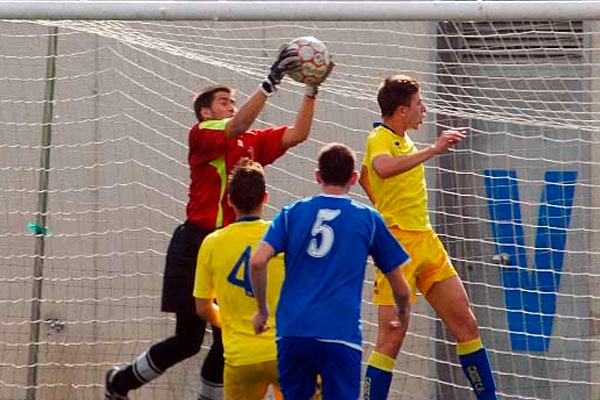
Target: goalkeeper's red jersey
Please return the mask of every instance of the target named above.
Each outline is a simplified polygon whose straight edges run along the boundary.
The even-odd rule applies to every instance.
[[[234,166],[241,158],[246,157],[250,158],[264,166],[273,162],[286,152],[280,146],[283,134],[288,127],[280,127],[249,131],[232,139],[226,140],[223,133],[229,119],[206,121],[192,126],[189,135],[189,153],[188,160],[191,172],[191,182],[189,190],[189,201],[187,205],[187,220],[204,230],[211,231],[234,222],[236,217],[234,211],[227,201],[227,179]]]

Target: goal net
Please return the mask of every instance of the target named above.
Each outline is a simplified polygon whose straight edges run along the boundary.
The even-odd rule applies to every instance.
[[[311,137],[267,169],[270,197],[267,218],[289,202],[318,192],[313,176],[318,148],[332,140],[350,145],[362,159],[367,130],[379,119],[375,90],[382,77],[400,72],[419,78],[428,109],[425,125],[411,136],[421,148],[432,144],[441,129],[467,126],[468,139],[456,149],[426,163],[430,216],[468,291],[492,363],[501,399],[596,399],[600,394],[600,206],[599,202],[600,144],[600,25],[594,22],[208,22],[174,21],[45,21],[1,20],[0,25],[0,341],[0,399],[97,399],[102,397],[104,372],[113,365],[129,363],[150,345],[174,333],[173,316],[160,312],[160,295],[166,246],[175,227],[184,219],[188,185],[187,133],[195,118],[191,107],[195,92],[219,82],[236,87],[238,103],[243,103],[262,80],[280,45],[298,36],[313,35],[325,42],[338,65],[320,92]],[[391,399],[474,399],[457,360],[454,340],[421,295],[413,311],[408,336],[394,369]],[[195,399],[201,355],[175,366],[163,376],[129,395],[133,399]],[[293,123],[303,88],[287,78],[265,108],[255,127]],[[364,361],[374,347],[377,318],[371,295],[373,266],[369,264],[363,304]],[[56,37],[55,73],[48,66],[51,38]],[[369,202],[360,188],[353,188],[352,198]]]

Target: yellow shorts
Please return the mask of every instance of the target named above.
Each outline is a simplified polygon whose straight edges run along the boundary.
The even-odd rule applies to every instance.
[[[226,363],[224,369],[224,389],[226,400],[260,400],[264,398],[267,392],[269,385],[273,385],[274,392],[276,400],[284,400],[279,388],[277,360],[240,366],[232,366]]]
[[[411,289],[411,302],[415,302],[417,298],[415,289],[419,289],[425,296],[433,284],[458,275],[452,264],[446,251],[434,230],[424,231],[405,231],[395,226],[390,228],[390,232],[396,237],[410,255],[411,261],[400,268]],[[395,305],[391,287],[385,276],[376,268],[373,300],[376,305]]]

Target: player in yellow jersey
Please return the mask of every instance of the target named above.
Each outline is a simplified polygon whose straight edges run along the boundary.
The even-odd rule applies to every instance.
[[[256,247],[271,223],[261,219],[264,204],[267,199],[264,175],[261,165],[249,159],[242,159],[234,169],[229,182],[229,201],[236,212],[237,218],[236,222],[207,236],[202,244],[198,255],[194,289],[194,293],[198,315],[208,322],[222,329],[225,362],[224,375],[224,390],[227,400],[258,400],[264,398],[269,386],[273,385],[276,399],[283,399],[278,386],[277,357],[274,328],[265,335],[256,335],[251,321],[256,308],[256,301],[252,296],[252,288],[250,284],[248,265],[251,253]],[[276,308],[280,289],[284,276],[284,266],[282,256],[271,260],[269,271],[268,303],[271,307]],[[269,323],[274,326],[274,319]]]
[[[416,129],[422,124],[426,110],[417,80],[404,74],[387,77],[381,84],[378,91],[378,102],[381,110],[382,122],[374,127],[367,139],[361,175],[359,182],[376,208],[383,216],[390,230],[411,255],[411,262],[401,269],[411,287],[412,303],[416,300],[416,289],[420,290],[457,340],[457,351],[463,369],[479,400],[496,400],[496,389],[488,356],[480,338],[477,320],[471,309],[465,289],[440,240],[432,228],[427,209],[427,194],[423,163],[433,157],[442,154],[465,138],[465,130],[449,130],[442,132],[433,146],[418,151],[406,131]],[[365,378],[364,400],[386,400],[389,391],[394,363],[406,333],[407,324],[398,329],[389,323],[396,319],[392,291],[385,277],[377,271],[374,292],[374,301],[378,306],[378,336],[375,350],[370,357]]]

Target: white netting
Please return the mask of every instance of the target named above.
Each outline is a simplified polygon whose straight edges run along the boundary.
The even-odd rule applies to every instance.
[[[600,292],[598,262],[598,154],[599,52],[600,25],[588,22],[556,23],[423,22],[371,23],[247,23],[72,21],[1,21],[0,26],[0,266],[0,399],[24,399],[27,387],[35,237],[27,225],[36,221],[44,98],[49,28],[59,27],[50,159],[47,218],[49,233],[45,241],[36,388],[37,399],[100,399],[104,371],[114,364],[128,363],[151,344],[172,334],[174,321],[159,310],[164,253],[172,231],[184,217],[188,178],[186,133],[195,119],[190,105],[197,90],[218,82],[235,86],[241,104],[262,80],[280,44],[298,36],[313,35],[326,42],[338,66],[321,91],[310,140],[292,150],[267,171],[271,199],[268,216],[292,200],[318,192],[313,180],[316,154],[323,143],[337,141],[351,145],[361,158],[367,131],[379,115],[374,93],[381,76],[401,72],[420,78],[429,110],[426,125],[412,136],[421,147],[431,144],[438,130],[453,126],[470,127],[469,139],[456,150],[427,163],[430,209],[435,225],[465,283],[491,357],[502,399],[596,399],[600,394],[599,370]],[[413,312],[409,334],[396,366],[391,399],[473,399],[458,364],[453,339],[421,297]],[[198,357],[175,367],[159,379],[131,395],[131,399],[193,399],[198,380]],[[262,113],[256,127],[293,123],[303,88],[287,79]],[[371,300],[371,266],[364,304],[365,358],[370,354],[375,338],[376,316]],[[353,197],[366,202],[363,192],[355,187]]]

